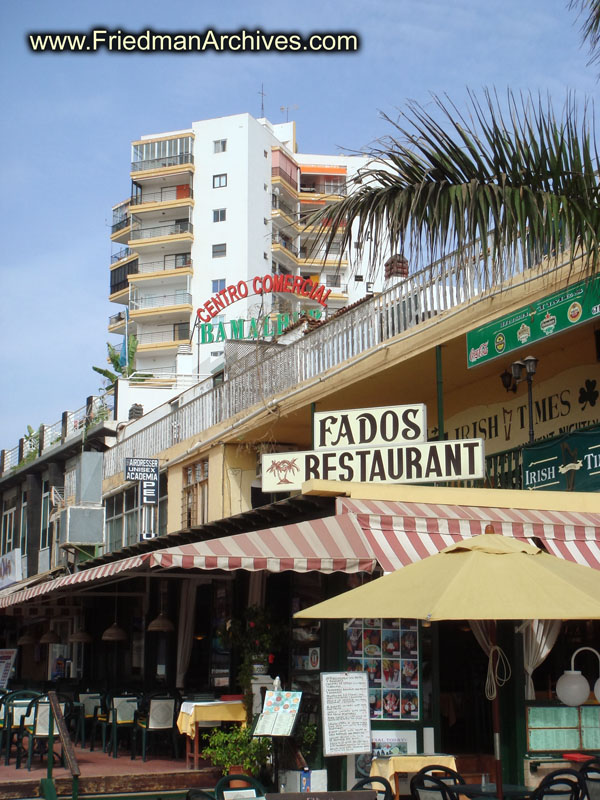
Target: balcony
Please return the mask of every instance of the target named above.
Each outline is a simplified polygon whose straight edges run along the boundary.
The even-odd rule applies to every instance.
[[[184,234],[193,234],[193,225],[189,222],[179,222],[170,224],[145,228],[140,227],[131,230],[130,240],[145,240],[155,238],[159,238],[167,236],[174,236]]]
[[[153,274],[180,269],[193,269],[192,261],[189,257],[185,260],[177,261],[174,256],[169,260],[168,256],[163,259],[144,263],[139,265],[138,274],[142,275],[147,274]]]
[[[134,255],[134,251],[132,251],[129,247],[125,247],[117,252],[111,255],[111,264],[115,264],[119,261],[124,260]]]
[[[110,275],[110,292],[111,299],[114,294],[121,292],[129,287],[129,280],[127,276],[138,273],[138,260],[137,258],[111,270]]]
[[[158,331],[147,333],[137,334],[138,348],[145,350],[150,350],[156,347],[163,349],[170,346],[176,347],[180,344],[189,342],[189,326],[186,326],[187,331],[173,330]]]
[[[272,247],[280,247],[287,251],[288,253],[297,258],[299,254],[299,250],[291,241],[280,234],[278,232],[272,236]]]
[[[167,156],[145,160],[135,161],[131,163],[131,172],[140,172],[168,168],[188,164],[193,165],[194,159],[191,153],[177,154],[179,155]]]
[[[132,296],[130,300],[130,311],[132,312],[176,306],[188,305],[192,307],[192,295],[186,291],[178,291],[173,294],[167,294],[147,296],[142,297],[136,296]]]
[[[130,215],[128,214],[115,221],[113,218],[113,223],[111,226],[111,240],[122,244],[128,241],[132,221]]]
[[[143,206],[150,206],[168,204],[176,206],[184,206],[193,204],[193,191],[187,184],[182,186],[175,186],[152,192],[142,192],[131,197],[130,206],[136,206],[136,214],[144,210]]]
[[[279,178],[283,179],[286,183],[296,191],[298,190],[298,183],[296,179],[289,173],[285,171],[282,167],[277,166],[272,168],[272,177]]]
[[[322,181],[309,181],[303,176],[301,180],[300,193],[314,195],[312,194],[331,196],[345,196],[347,193],[346,182]]]

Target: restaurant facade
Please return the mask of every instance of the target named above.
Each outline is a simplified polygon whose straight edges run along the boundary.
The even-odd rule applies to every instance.
[[[112,442],[103,436],[101,497],[105,515],[102,537],[93,550],[72,546],[61,575],[48,574],[28,585],[13,581],[0,596],[5,648],[18,648],[15,682],[57,679],[101,687],[129,684],[218,693],[240,690],[238,672],[243,653],[223,635],[231,619],[245,620],[249,608],[262,608],[273,625],[288,627],[286,641],[273,642],[267,676],[253,679],[255,693],[278,675],[284,687],[303,692],[304,722],[320,722],[320,672],[367,672],[374,751],[456,753],[465,772],[488,772],[493,750],[489,705],[484,698],[487,658],[466,620],[427,626],[412,619],[387,618],[295,623],[291,615],[302,608],[436,552],[456,540],[491,531],[534,542],[552,554],[600,569],[600,280],[554,260],[532,269],[512,265],[491,289],[476,270],[457,272],[451,260],[414,273],[387,291],[314,325],[266,359],[257,345],[241,370],[184,391],[140,418],[114,427]],[[599,730],[582,705],[575,724],[556,721],[555,683],[576,650],[599,642],[596,620],[552,625],[501,625],[498,632],[513,674],[501,693],[506,735],[503,739],[505,778],[528,778],[572,750],[600,751]],[[141,503],[140,480],[126,480],[126,459],[157,463],[155,502]],[[368,755],[347,760],[327,759],[331,789],[368,772]],[[52,463],[43,449],[39,458],[1,478],[0,490],[18,492],[35,468],[43,481]],[[41,633],[51,621],[62,644],[16,646],[26,628]],[[125,641],[104,642],[101,635],[114,623],[126,631]],[[589,653],[581,654],[581,669],[594,682],[597,666]],[[161,615],[173,623],[172,630],[147,628]],[[318,750],[310,764],[324,766]],[[75,641],[82,630],[92,641]]]

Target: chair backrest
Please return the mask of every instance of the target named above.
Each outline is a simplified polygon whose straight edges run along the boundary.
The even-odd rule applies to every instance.
[[[98,692],[92,693],[80,693],[78,697],[81,704],[83,705],[84,715],[87,719],[93,717],[95,708],[102,706],[102,695]]]
[[[138,707],[138,698],[134,696],[128,695],[126,696],[116,696],[112,698],[111,705],[111,714],[110,721],[116,721],[117,724],[133,724],[135,713]]]
[[[586,783],[589,800],[600,800],[600,759],[591,759],[583,763],[579,771]]]
[[[414,800],[458,800],[459,793],[453,788],[465,784],[464,778],[457,772],[449,768],[438,765],[430,765],[423,768],[413,776],[410,782],[410,791]]]
[[[384,796],[384,800],[393,800],[394,793],[388,780],[382,777],[376,776],[371,777],[366,777],[359,780],[352,788],[353,791],[369,788],[381,793],[382,791],[378,784],[383,787]]]
[[[174,722],[175,708],[176,698],[162,697],[164,698],[155,697],[150,700],[148,715],[148,729],[172,729]]]
[[[585,778],[581,772],[571,769],[558,769],[547,774],[530,796],[530,800],[585,800],[587,793],[587,788]]]
[[[49,700],[44,697],[32,701],[32,706],[34,711],[33,732],[35,737],[48,737],[50,730],[50,724],[51,708]],[[53,736],[58,736],[58,726],[54,717],[53,720]],[[66,706],[65,702],[59,703],[62,714],[65,715]]]
[[[265,789],[259,781],[251,775],[241,774],[236,774],[232,775],[225,775],[216,784],[214,791],[215,800],[225,800],[224,792],[228,791],[231,781],[243,781],[248,784],[247,789],[254,789],[257,797],[264,797],[265,793]]]
[[[34,711],[30,706],[33,700],[42,696],[40,693],[32,690],[19,690],[5,695],[2,699],[5,716],[4,724],[10,725],[14,728],[19,727],[23,718],[25,724],[32,724],[34,717]]]

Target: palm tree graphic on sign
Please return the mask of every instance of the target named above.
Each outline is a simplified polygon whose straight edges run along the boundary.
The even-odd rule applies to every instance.
[[[289,460],[291,459],[274,460],[266,473],[272,473],[278,478],[278,485],[291,483],[293,482],[287,479],[287,473],[294,473],[299,471],[299,467],[296,463],[296,458]]]

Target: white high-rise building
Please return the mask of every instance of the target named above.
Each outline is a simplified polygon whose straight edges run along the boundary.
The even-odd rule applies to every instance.
[[[303,310],[322,318],[376,290],[361,266],[360,254],[354,251],[352,275],[349,256],[333,244],[326,259],[323,248],[315,245],[317,231],[305,220],[328,200],[345,194],[347,182],[367,160],[361,157],[297,154],[294,122],[273,125],[266,119],[256,120],[249,113],[195,122],[190,129],[145,136],[132,144],[131,197],[113,208],[112,240],[116,251],[111,257],[110,300],[125,307],[108,321],[111,334],[135,334],[138,341],[135,371],[166,377],[182,373],[206,376],[220,367],[226,340],[254,341],[278,334]]]

